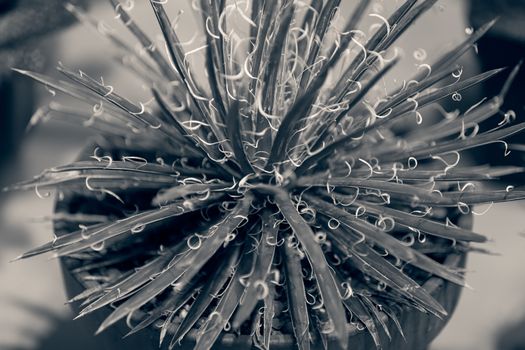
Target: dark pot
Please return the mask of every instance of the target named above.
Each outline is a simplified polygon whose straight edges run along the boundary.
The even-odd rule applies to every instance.
[[[449,317],[441,319],[408,307],[404,307],[398,317],[405,335],[406,339],[400,335],[392,321],[388,319],[387,324],[391,332],[392,338],[390,342],[385,334],[381,334],[383,341],[383,349],[409,349],[417,350],[426,349],[443,328],[452,314],[458,302],[462,288],[440,278],[432,277],[425,282],[423,287],[447,310]],[[113,350],[118,349],[136,350],[159,349],[159,330],[152,326],[127,338],[121,339],[130,330],[123,320],[97,336],[101,349]],[[101,211],[95,200],[72,194],[66,194],[65,198],[56,204],[56,212],[76,213],[81,212],[94,212]],[[65,257],[61,262],[67,296],[72,297],[78,294],[86,288],[70,271],[79,266],[79,262]],[[100,324],[110,312],[110,307],[103,309],[73,322],[82,328],[86,337],[92,336]],[[248,349],[252,348],[250,336],[226,334],[215,344],[214,349]],[[358,330],[355,326],[351,325],[348,349],[375,349],[372,338],[367,331]],[[291,335],[281,335],[273,338],[272,349],[295,349],[295,341]],[[464,268],[466,261],[466,253],[448,254],[443,263],[452,268]],[[55,229],[57,236],[71,231],[61,222],[55,222]],[[466,229],[471,227],[470,217],[465,217],[458,224]],[[79,159],[86,159],[95,147],[91,146],[86,148]],[[193,342],[189,340],[183,344],[177,349],[192,349]],[[166,341],[160,349],[167,349],[170,341]],[[72,307],[77,314],[80,309],[75,303]]]

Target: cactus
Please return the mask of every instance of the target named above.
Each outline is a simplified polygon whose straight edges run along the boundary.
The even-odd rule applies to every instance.
[[[249,1],[245,2],[201,0],[197,2],[206,44],[197,52],[205,57],[205,79],[195,79],[189,53],[185,51],[162,2],[149,0],[165,41],[166,55],[130,17],[131,1],[124,4],[111,0],[117,15],[142,46],[141,54],[72,4],[66,7],[84,23],[99,28],[102,35],[116,46],[124,59],[120,61],[150,85],[154,104],[135,103],[117,93],[112,86],[59,64],[62,80],[23,70],[17,71],[86,104],[88,108],[67,107],[54,102],[38,111],[30,124],[49,118],[65,119],[94,129],[122,153],[96,149],[90,159],[48,169],[32,180],[12,186],[11,190],[71,191],[103,201],[138,207],[136,212],[64,215],[60,219],[79,223],[78,229],[21,255],[21,259],[52,251],[57,257],[74,257],[82,261],[83,277],[103,281],[72,299],[85,301],[79,318],[111,304],[114,308],[99,328],[99,333],[126,317],[134,321],[130,334],[155,324],[160,328],[161,342],[169,335],[171,348],[193,331],[197,349],[209,349],[223,332],[250,334],[256,347],[269,348],[272,336],[279,332],[293,335],[299,348],[309,349],[313,341],[332,341],[343,349],[348,342],[348,323],[362,324],[380,348],[379,328],[386,327],[379,308],[398,324],[395,309],[402,304],[443,318],[447,311],[420,285],[431,275],[465,286],[462,272],[441,264],[443,254],[471,250],[470,243],[483,243],[487,238],[455,224],[454,216],[469,214],[473,205],[523,199],[525,192],[517,189],[487,190],[482,184],[504,175],[522,172],[520,167],[471,166],[460,161],[461,152],[504,139],[525,129],[525,124],[514,125],[508,113],[497,129],[477,134],[476,125],[489,118],[499,118],[503,99],[518,68],[514,69],[500,95],[430,125],[421,123],[427,107],[501,73],[502,68],[464,79],[456,62],[494,23],[488,23],[430,65],[423,65],[407,83],[387,93],[376,87],[400,60],[392,45],[419,17],[435,4],[436,0],[407,0],[368,37],[357,29],[368,8],[368,0],[359,1],[341,29],[333,24],[341,1]],[[419,126],[399,134],[397,126],[415,118]],[[249,31],[244,38],[234,28],[236,23],[245,23]]]

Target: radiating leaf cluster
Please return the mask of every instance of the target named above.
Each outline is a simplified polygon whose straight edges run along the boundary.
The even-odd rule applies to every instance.
[[[76,229],[22,255],[22,259],[48,252],[82,261],[72,272],[89,287],[71,301],[83,301],[80,317],[110,305],[114,308],[99,328],[100,332],[127,317],[131,334],[152,325],[160,329],[161,344],[168,336],[170,348],[187,338],[195,340],[195,349],[208,349],[225,333],[249,335],[256,347],[268,350],[276,333],[292,337],[299,348],[308,349],[316,344],[347,348],[350,324],[366,327],[378,348],[385,341],[380,334],[392,335],[385,321],[389,317],[402,333],[398,310],[406,305],[442,318],[448,313],[422,285],[431,275],[465,286],[462,272],[443,263],[447,253],[468,251],[470,242],[484,242],[486,238],[456,224],[460,214],[469,214],[473,205],[523,199],[525,191],[510,187],[500,191],[483,189],[479,184],[524,170],[518,167],[467,166],[460,163],[461,151],[502,140],[524,129],[524,124],[511,125],[508,117],[497,129],[479,133],[477,125],[489,118],[499,118],[506,87],[500,96],[484,100],[465,112],[400,133],[398,128],[409,120],[423,121],[429,106],[501,73],[500,69],[464,79],[456,62],[492,26],[490,22],[433,63],[423,64],[413,77],[404,77],[404,83],[388,93],[379,87],[400,59],[392,45],[436,0],[406,0],[388,17],[372,14],[381,20],[369,37],[359,30],[363,18],[371,11],[368,0],[358,0],[344,23],[336,23],[343,0],[194,1],[195,13],[202,16],[204,74],[193,64],[162,1],[149,1],[165,43],[155,42],[132,18],[133,3],[110,0],[118,17],[139,43],[140,51],[72,4],[66,8],[84,23],[97,29],[118,51],[119,62],[150,85],[153,104],[136,103],[118,94],[110,84],[59,65],[60,79],[18,69],[49,88],[83,102],[72,107],[53,102],[37,111],[30,126],[51,117],[91,128],[107,139],[88,159],[46,170],[40,175],[10,189],[35,190],[40,196],[54,189],[79,199],[99,198],[100,210],[59,215]]]

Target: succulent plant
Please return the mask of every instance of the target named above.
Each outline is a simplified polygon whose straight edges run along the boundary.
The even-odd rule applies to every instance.
[[[400,59],[392,46],[412,23],[435,4],[436,0],[407,0],[388,18],[376,15],[382,20],[370,37],[357,29],[370,1],[360,0],[341,29],[333,24],[341,1],[247,1],[243,3],[206,0],[193,3],[202,17],[204,44],[198,51],[205,57],[205,79],[194,78],[194,68],[161,1],[149,0],[165,40],[166,56],[129,15],[131,2],[111,1],[118,16],[142,46],[141,54],[73,5],[67,8],[86,24],[94,26],[122,52],[122,63],[149,83],[155,106],[135,103],[118,94],[112,86],[59,65],[64,80],[22,70],[18,72],[85,103],[86,108],[68,107],[54,102],[38,111],[31,123],[47,118],[61,118],[94,129],[121,153],[97,148],[90,159],[52,168],[13,189],[73,191],[106,203],[121,202],[137,212],[113,211],[96,215],[61,215],[62,220],[80,223],[76,230],[22,255],[21,259],[48,252],[82,261],[83,277],[104,281],[73,299],[86,301],[80,317],[112,304],[115,308],[99,328],[101,332],[122,319],[132,320],[130,334],[156,323],[161,328],[161,340],[170,333],[172,347],[194,330],[197,350],[210,348],[224,331],[251,334],[255,345],[267,349],[275,332],[293,334],[300,349],[308,349],[312,340],[331,341],[338,347],[347,347],[347,323],[363,324],[380,347],[379,327],[386,327],[380,309],[397,323],[396,306],[407,305],[443,318],[447,312],[420,284],[431,275],[465,286],[463,272],[443,265],[439,253],[471,250],[469,242],[484,242],[487,238],[454,224],[456,215],[469,214],[473,205],[522,199],[525,192],[517,189],[489,190],[479,185],[496,177],[523,171],[517,167],[470,166],[460,163],[460,152],[503,139],[524,129],[525,124],[511,125],[512,113],[507,113],[497,129],[477,134],[477,124],[491,117],[501,118],[501,103],[518,68],[514,69],[500,95],[480,102],[462,114],[451,113],[438,122],[421,124],[426,107],[500,73],[500,69],[464,79],[456,62],[494,23],[488,23],[432,64],[423,64],[412,78],[388,93],[376,88]],[[414,118],[419,126],[401,131],[399,125]],[[246,38],[234,29],[239,22],[246,24]]]

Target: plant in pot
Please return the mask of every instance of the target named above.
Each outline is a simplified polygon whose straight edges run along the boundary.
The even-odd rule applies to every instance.
[[[377,87],[399,60],[391,45],[436,1],[406,0],[367,37],[357,29],[370,1],[360,0],[341,28],[333,29],[340,1],[257,1],[239,2],[202,0],[193,4],[201,15],[205,45],[199,50],[205,58],[205,80],[194,79],[192,62],[177,35],[162,1],[150,1],[165,41],[166,57],[129,15],[133,3],[111,0],[117,15],[142,46],[139,53],[73,5],[67,8],[86,24],[95,26],[122,52],[122,63],[150,84],[154,106],[135,103],[118,94],[112,86],[59,65],[63,80],[18,70],[53,89],[82,101],[88,108],[66,107],[54,102],[39,111],[32,122],[48,118],[63,118],[97,130],[101,136],[76,162],[46,170],[40,175],[10,189],[35,190],[38,196],[54,188],[58,194],[55,239],[20,256],[26,258],[51,251],[62,259],[67,286],[81,320],[100,319],[99,338],[110,348],[144,349],[158,347],[158,332],[164,348],[316,348],[424,348],[439,331],[456,304],[463,281],[465,254],[487,238],[471,231],[468,222],[472,205],[522,199],[525,193],[511,186],[501,190],[487,189],[482,185],[494,178],[523,171],[517,167],[473,166],[460,162],[461,151],[501,140],[524,129],[524,124],[513,125],[507,116],[496,129],[477,134],[477,124],[491,117],[499,118],[502,100],[518,68],[513,70],[500,95],[480,102],[461,115],[452,115],[429,125],[422,123],[425,107],[501,73],[500,69],[464,79],[456,62],[493,24],[489,23],[430,65],[423,65],[409,81],[388,93]],[[413,119],[419,125],[411,130],[399,126]]]

